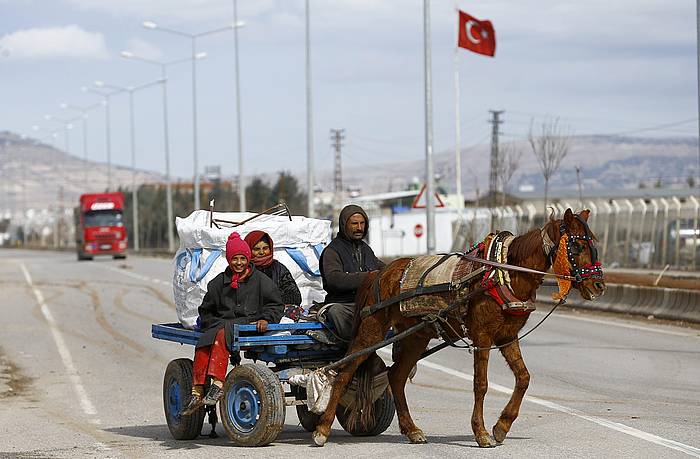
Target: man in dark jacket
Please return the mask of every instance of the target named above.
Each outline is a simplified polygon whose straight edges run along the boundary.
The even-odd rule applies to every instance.
[[[362,208],[356,205],[348,205],[342,209],[339,218],[339,233],[324,250],[320,258],[320,269],[324,289],[327,293],[325,300],[326,317],[335,327],[337,336],[342,340],[348,342],[352,339],[354,318],[354,301],[357,290],[364,280],[368,272],[378,270],[384,267],[384,263],[376,257],[372,249],[364,240],[367,236],[369,223],[367,215]]]

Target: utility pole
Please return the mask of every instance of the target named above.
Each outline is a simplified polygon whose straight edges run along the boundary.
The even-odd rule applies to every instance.
[[[331,139],[334,143],[332,145],[335,151],[334,174],[334,204],[336,208],[335,210],[339,211],[342,205],[343,197],[342,170],[342,159],[341,155],[342,141],[345,138],[344,133],[344,129],[331,129]]]
[[[505,112],[502,110],[489,110],[492,116],[490,122],[492,125],[492,135],[491,148],[490,167],[489,190],[489,205],[491,212],[491,220],[490,231],[494,231],[494,223],[493,210],[496,205],[496,195],[498,191],[499,148],[498,143],[499,129],[499,125],[503,122],[499,116]]]

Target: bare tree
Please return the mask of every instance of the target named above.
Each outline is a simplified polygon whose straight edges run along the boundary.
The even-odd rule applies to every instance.
[[[513,143],[509,143],[504,145],[501,149],[497,166],[497,172],[502,191],[501,198],[501,205],[505,207],[506,201],[506,194],[509,189],[509,184],[519,167],[522,155],[522,151]]]
[[[550,179],[558,169],[562,161],[567,154],[571,143],[571,136],[567,128],[560,126],[558,118],[551,121],[542,123],[541,128],[541,132],[539,136],[535,136],[533,132],[533,127],[534,121],[531,122],[528,139],[533,152],[537,160],[544,179],[544,212],[546,216],[547,211],[549,184]]]

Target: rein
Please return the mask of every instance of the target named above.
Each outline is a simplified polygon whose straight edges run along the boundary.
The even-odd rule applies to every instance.
[[[459,256],[467,260],[503,269],[522,272],[532,274],[555,277],[567,280],[576,281],[575,277],[562,274],[552,273],[546,272],[524,267],[496,262],[460,253],[455,253],[452,255]]]
[[[466,341],[464,337],[460,337],[458,341],[464,342],[465,346],[460,346],[455,344],[456,341],[450,342],[445,342],[443,347],[449,346],[460,349],[467,349],[470,353],[473,351],[487,351],[500,349],[522,340],[541,325],[560,305],[565,304],[565,299],[560,299],[544,317],[533,327],[525,333],[502,345],[496,345],[484,348],[474,346]],[[419,360],[433,353],[432,349],[420,356]],[[453,333],[459,335],[449,324],[446,320],[443,320],[450,328]]]

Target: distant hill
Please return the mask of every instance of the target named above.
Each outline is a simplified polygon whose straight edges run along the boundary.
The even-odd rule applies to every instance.
[[[641,182],[651,188],[659,178],[664,187],[686,187],[687,176],[698,176],[698,138],[657,138],[602,136],[573,137],[570,152],[551,181],[551,189],[575,189],[577,185],[575,167],[581,166],[583,190],[637,188]],[[107,185],[107,166],[104,162],[90,161],[85,163],[82,159],[30,138],[25,139],[8,132],[0,132],[0,209],[15,208],[13,203],[21,203],[26,198],[26,208],[44,209],[61,204],[58,186],[62,187],[64,207],[72,207],[81,193],[104,191]],[[406,189],[416,176],[422,183],[424,176],[424,160],[379,162],[370,166],[354,164],[345,159],[343,173],[344,185],[358,187],[363,194],[402,190]],[[481,195],[487,192],[490,145],[486,143],[470,149],[463,149],[462,158],[463,189],[466,195],[472,195],[478,184]],[[522,154],[520,166],[509,187],[512,192],[525,185],[538,190],[543,189],[543,181],[534,157],[526,141],[520,141],[513,144]],[[441,175],[440,186],[454,192],[455,176],[454,153],[445,151],[435,154],[435,172]],[[113,188],[120,186],[129,187],[133,181],[130,168],[112,165]],[[325,167],[317,174],[317,183],[325,190],[333,190],[333,170]],[[163,175],[156,172],[137,170],[137,183],[156,183],[164,181]],[[274,170],[262,176],[263,180],[274,181],[278,177]],[[301,184],[305,183],[305,171],[297,173]],[[387,154],[394,159],[397,154],[388,147]]]
[[[74,207],[80,194],[87,192],[101,192],[107,188],[107,163],[92,161],[86,161],[31,138],[24,139],[17,135],[6,131],[0,133],[0,192],[3,196],[0,200],[0,210],[16,210],[15,204],[26,202],[26,208],[35,209],[44,209],[63,204],[64,207]],[[112,182],[114,190],[119,186],[130,186],[132,182],[132,174],[131,169],[112,164]],[[164,179],[161,174],[137,169],[136,178],[137,183],[160,182]]]
[[[636,188],[642,182],[651,187],[659,177],[664,187],[685,186],[688,175],[698,177],[698,138],[659,138],[600,136],[580,136],[573,138],[569,153],[551,182],[551,187],[559,189],[576,188],[577,184],[575,167],[580,165],[584,189],[623,188]],[[418,161],[390,162],[379,164],[375,167],[355,166],[346,162],[343,172],[344,184],[359,186],[364,194],[404,189],[415,176],[422,182],[424,178],[424,160]],[[462,152],[462,174],[463,188],[467,194],[478,186],[482,194],[488,189],[490,145],[487,143]],[[527,141],[513,142],[514,148],[522,152],[520,166],[510,185],[510,190],[516,190],[521,186],[526,185],[537,190],[543,189],[543,181],[538,165]],[[453,192],[455,185],[455,163],[454,152],[442,152],[434,155],[435,171],[442,176],[440,185]],[[329,190],[332,185],[332,171],[325,171],[319,174],[320,184]]]

